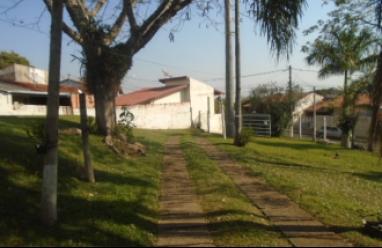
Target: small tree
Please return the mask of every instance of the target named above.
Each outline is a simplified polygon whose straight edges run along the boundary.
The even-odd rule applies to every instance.
[[[371,28],[367,27],[359,28],[358,25],[350,20],[341,20],[338,11],[333,11],[328,15],[332,18],[325,23],[319,20],[319,26],[316,25],[305,31],[307,35],[322,26],[320,34],[311,45],[308,41],[308,44],[302,47],[302,51],[307,53],[308,55],[305,59],[309,65],[318,65],[322,66],[317,76],[322,79],[332,75],[344,75],[344,93],[343,110],[341,115],[342,137],[342,146],[350,148],[350,139],[351,123],[354,119],[349,112],[348,80],[351,74],[367,66],[375,63],[377,59],[376,50],[376,45],[378,40]]]
[[[293,109],[296,102],[296,96],[295,92],[300,92],[301,89],[300,86],[296,85],[292,88],[293,97],[289,99],[288,94],[285,94],[285,88],[278,86],[274,83],[269,84],[271,85],[260,85],[253,89],[252,89],[249,101],[250,101],[253,110],[256,110],[256,113],[263,114],[270,114],[272,123],[271,130],[272,135],[277,137],[282,135],[287,128],[289,128],[292,123],[291,115],[289,113],[290,109]]]
[[[2,51],[0,53],[0,69],[2,69],[9,66],[13,64],[19,64],[29,66],[30,64],[29,60],[26,58],[22,56],[21,56],[13,51],[10,52]]]

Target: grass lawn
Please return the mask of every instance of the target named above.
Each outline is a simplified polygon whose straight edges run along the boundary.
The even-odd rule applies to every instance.
[[[92,185],[79,180],[79,167],[83,162],[81,136],[60,135],[59,144],[58,187],[58,222],[53,228],[45,228],[40,225],[40,201],[41,197],[43,158],[35,153],[34,142],[27,137],[24,129],[43,119],[36,117],[0,117],[0,223],[0,246],[153,246],[156,239],[159,205],[161,168],[163,145],[170,134],[178,131],[166,132],[147,132],[136,129],[135,134],[141,142],[147,146],[149,157],[129,160],[120,158],[103,144],[102,137],[90,135],[92,159],[95,170],[96,184]],[[79,127],[79,117],[63,117],[60,121],[60,127]]]
[[[382,241],[370,237],[363,232],[362,223],[363,216],[381,213],[382,201],[382,166],[377,153],[372,154],[364,151],[343,149],[338,145],[321,145],[308,140],[301,140],[294,138],[264,138],[256,137],[244,148],[234,147],[232,138],[225,140],[215,135],[206,137],[220,149],[225,152],[238,163],[250,169],[253,173],[284,194],[288,196],[320,221],[331,227],[333,231],[339,233],[354,244],[360,246],[382,246]],[[338,159],[333,158],[337,151],[340,155]],[[372,217],[364,217],[367,219]]]
[[[239,148],[232,145],[232,139],[224,140],[218,136],[187,130],[164,130],[160,131],[135,129],[134,133],[138,140],[147,146],[149,156],[145,158],[124,159],[117,156],[104,145],[100,136],[90,136],[92,158],[95,171],[96,184],[90,184],[79,180],[79,168],[83,163],[81,136],[60,135],[59,146],[58,192],[58,220],[54,228],[43,228],[40,223],[40,205],[42,181],[43,158],[35,153],[34,142],[27,137],[25,129],[43,118],[36,117],[0,117],[0,246],[154,246],[157,238],[157,225],[159,216],[160,180],[164,145],[170,135],[180,135],[182,148],[188,163],[188,169],[193,181],[201,204],[211,225],[212,235],[216,244],[242,246],[251,245],[262,246],[289,246],[288,242],[236,186],[205,153],[195,142],[192,135],[204,135],[221,150],[296,202],[318,219],[351,241],[354,245],[367,246],[382,246],[382,241],[370,237],[362,232],[362,216],[381,212],[382,200],[380,196],[382,192],[382,166],[377,155],[359,151],[345,150],[336,145],[327,146],[316,144],[310,141],[284,138],[256,138],[244,148]],[[79,118],[66,116],[60,119],[60,127],[79,127]],[[337,151],[340,155],[339,159],[331,158]]]
[[[199,202],[204,211],[208,220],[211,233],[215,245],[220,246],[247,246],[258,247],[262,246],[269,247],[286,247],[292,245],[262,213],[242,191],[220,168],[215,162],[211,160],[203,149],[197,144],[192,136],[187,135],[180,138],[181,146],[187,162],[187,168],[195,187]]]

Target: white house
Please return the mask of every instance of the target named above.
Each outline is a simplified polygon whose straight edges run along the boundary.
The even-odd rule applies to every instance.
[[[189,128],[193,125],[200,125],[202,129],[217,133],[222,133],[222,125],[221,114],[215,114],[215,110],[214,105],[215,95],[220,95],[224,93],[215,89],[211,86],[189,77],[188,76],[160,79],[159,81],[165,85],[161,87],[149,88],[143,89],[117,97],[116,100],[117,111],[120,111],[120,107],[125,105],[130,107],[130,111],[135,115],[134,123],[138,128],[160,129],[180,129]]]

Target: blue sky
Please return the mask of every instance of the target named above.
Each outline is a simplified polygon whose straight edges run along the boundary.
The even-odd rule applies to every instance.
[[[161,69],[167,70],[173,77],[186,75],[211,85],[220,90],[225,91],[225,44],[223,18],[219,16],[214,17],[216,21],[223,24],[217,25],[217,30],[213,27],[207,28],[203,20],[194,14],[191,20],[184,23],[182,30],[175,33],[175,41],[170,43],[169,32],[176,22],[166,24],[145,47],[135,55],[133,66],[126,76],[122,85],[126,92],[133,91],[140,88],[161,86],[157,79],[164,77]],[[241,37],[242,43],[242,92],[245,96],[250,89],[262,84],[266,84],[272,81],[284,87],[288,81],[288,75],[287,66],[292,65],[292,81],[302,86],[306,91],[312,90],[314,85],[318,89],[328,87],[335,87],[343,85],[343,77],[333,76],[325,80],[317,80],[317,67],[308,67],[304,61],[305,54],[300,52],[301,46],[307,42],[315,40],[315,34],[303,36],[302,31],[317,23],[319,19],[327,19],[326,13],[333,9],[333,5],[322,5],[322,0],[310,0],[301,20],[299,29],[297,33],[297,43],[289,62],[282,60],[278,63],[272,57],[265,37],[259,36],[253,22],[246,17],[242,17]],[[41,69],[48,70],[49,56],[49,37],[50,15],[46,12],[41,17],[38,26],[29,24],[36,22],[44,9],[43,0],[28,0],[4,14],[5,7],[15,1],[9,0],[0,0],[0,28],[2,35],[0,39],[0,50],[7,51],[13,51],[29,59],[32,65]],[[81,48],[64,35],[63,42],[61,76],[63,80],[69,76],[75,78],[80,76],[80,63],[73,60],[73,54],[79,56]],[[70,24],[70,20],[66,16],[65,20]],[[244,5],[241,10],[244,12]],[[273,73],[268,72],[278,71]]]

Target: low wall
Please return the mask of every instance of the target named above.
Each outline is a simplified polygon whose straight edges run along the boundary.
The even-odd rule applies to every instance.
[[[368,135],[369,126],[371,121],[371,117],[369,116],[360,116],[356,125],[355,131],[355,135],[356,139],[361,139],[359,140],[367,139]],[[307,135],[312,135],[313,133],[314,122],[313,121],[313,117],[302,116],[301,124],[302,134]],[[325,116],[327,126],[336,126],[339,116]],[[324,116],[320,115],[316,116],[316,126],[317,132],[324,124]],[[294,134],[298,136],[299,128],[299,121],[297,121],[294,125]]]
[[[150,129],[183,129],[192,127],[191,126],[190,105],[189,101],[185,103],[176,103],[160,104],[138,105],[132,106],[128,109],[135,115],[134,123],[137,128]],[[117,107],[117,119],[121,111],[121,107]]]
[[[47,109],[48,108],[44,105],[20,105],[16,107],[14,105],[10,105],[6,104],[8,105],[2,105],[0,108],[0,115],[7,116],[28,115],[46,115]],[[68,106],[60,106],[59,109],[59,115],[72,115],[73,111],[72,107]]]

